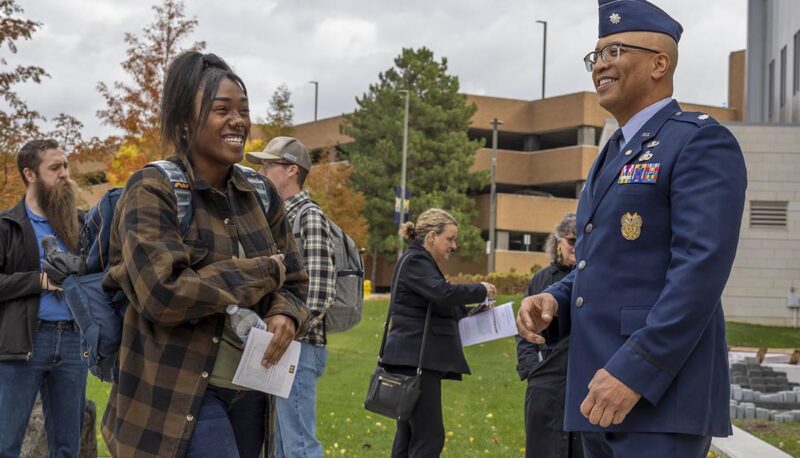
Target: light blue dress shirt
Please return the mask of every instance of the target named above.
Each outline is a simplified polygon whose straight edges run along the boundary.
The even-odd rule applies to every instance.
[[[653,104],[645,108],[632,117],[625,125],[621,127],[623,138],[622,144],[620,146],[620,150],[623,150],[629,141],[644,125],[648,121],[659,111],[672,101],[672,97],[668,97]]]

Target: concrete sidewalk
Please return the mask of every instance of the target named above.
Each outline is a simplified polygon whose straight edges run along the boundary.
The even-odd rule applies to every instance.
[[[715,452],[722,458],[792,458],[790,455],[733,425],[733,435],[725,438],[720,438],[716,437],[712,439],[711,451]]]

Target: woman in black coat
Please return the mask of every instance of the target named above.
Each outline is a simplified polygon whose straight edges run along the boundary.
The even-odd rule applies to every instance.
[[[563,313],[554,318],[550,327],[541,333],[545,339],[545,345],[532,344],[517,336],[518,372],[522,380],[527,380],[525,409],[526,457],[547,458],[579,458],[583,456],[581,440],[577,432],[564,432],[563,427],[569,333],[569,313]],[[551,264],[537,272],[531,280],[525,293],[526,297],[540,293],[552,284],[558,282],[570,272],[575,264],[575,213],[567,213],[548,239],[546,250],[551,256]]]
[[[485,298],[493,299],[496,291],[492,284],[484,283],[453,285],[447,282],[441,268],[457,245],[457,221],[444,210],[434,208],[421,213],[416,224],[409,222],[401,226],[400,235],[409,242],[409,247],[400,258],[395,268],[400,270],[392,276],[397,278],[392,294],[391,313],[392,322],[381,363],[391,372],[412,375],[416,373],[425,323],[427,309],[431,306],[431,319],[422,366],[421,393],[410,419],[406,421],[398,421],[392,452],[392,457],[438,457],[444,445],[445,433],[442,417],[441,398],[441,380],[445,378],[460,380],[462,375],[470,373],[461,345],[457,321],[467,315],[465,304],[482,302]]]

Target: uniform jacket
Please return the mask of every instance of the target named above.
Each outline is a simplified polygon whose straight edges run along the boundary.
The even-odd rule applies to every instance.
[[[234,304],[253,309],[263,317],[283,314],[294,318],[299,329],[306,317],[305,305],[308,280],[287,223],[283,203],[274,187],[267,181],[269,203],[266,218],[251,184],[234,168],[223,193],[211,188],[204,180],[194,177],[190,162],[180,159],[191,182],[193,217],[185,238],[181,237],[177,216],[176,199],[169,180],[155,168],[143,168],[130,178],[115,211],[110,252],[111,266],[103,284],[110,288],[121,288],[130,301],[125,314],[119,362],[119,380],[113,384],[102,428],[103,435],[113,456],[172,457],[185,455],[222,335],[227,305]],[[281,289],[276,287],[277,264],[266,256],[285,253],[286,279]],[[248,257],[238,258],[240,243]]]
[[[451,284],[447,281],[429,252],[419,242],[412,242],[400,260],[408,257],[398,276],[391,305],[391,317],[392,325],[387,338],[382,363],[392,365],[417,367],[428,305],[432,307],[430,328],[422,368],[446,373],[445,378],[461,379],[461,374],[469,374],[470,370],[463,353],[457,321],[467,315],[465,304],[482,302],[486,296],[486,290],[482,284]]]
[[[28,218],[23,198],[17,205],[0,214],[0,361],[19,360],[27,360],[31,358],[32,344],[32,337],[37,325],[41,292],[40,273],[41,271],[38,244],[34,230]]]
[[[557,298],[560,309],[570,307],[571,327],[565,426],[569,430],[663,432],[721,436],[730,435],[728,358],[721,296],[735,258],[745,196],[746,170],[740,147],[730,132],[706,114],[684,112],[674,100],[655,114],[600,173],[596,173],[607,151],[607,145],[594,164],[580,198],[577,213],[577,268],[559,283],[546,290]],[[587,394],[589,381],[601,367],[643,396],[622,424],[603,429],[590,424],[580,413],[579,406]],[[624,165],[649,164],[650,182],[625,183]]]

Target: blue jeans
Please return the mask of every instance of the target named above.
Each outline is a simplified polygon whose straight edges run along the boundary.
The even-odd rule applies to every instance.
[[[328,358],[327,347],[301,342],[301,352],[297,372],[288,398],[276,397],[276,410],[277,422],[275,430],[276,434],[275,458],[323,457],[322,445],[316,437],[316,403],[317,379],[323,374]]]
[[[235,390],[209,385],[204,395],[195,427],[189,442],[186,458],[258,458],[264,442],[266,410],[266,394],[259,391]]]
[[[41,393],[45,423],[45,429],[50,457],[75,457],[79,455],[88,368],[81,358],[80,335],[78,328],[72,321],[50,322],[42,321],[34,332],[32,353],[30,361],[0,361],[0,411],[3,417],[0,433],[0,457],[18,457],[37,392]]]

